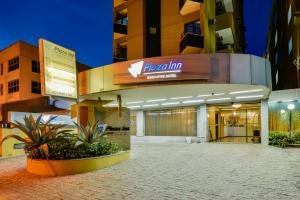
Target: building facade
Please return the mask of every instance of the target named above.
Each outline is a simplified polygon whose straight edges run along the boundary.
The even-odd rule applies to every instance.
[[[40,72],[39,51],[38,47],[28,43],[21,41],[19,41],[5,48],[0,51],[0,126],[3,126],[3,122],[6,122],[8,119],[8,111],[22,111],[37,112],[48,111],[53,110],[47,106],[49,101],[41,94],[41,79]],[[79,72],[89,69],[90,67],[77,62],[78,73]],[[36,101],[36,106],[31,107],[33,101]],[[47,105],[43,108],[38,106],[39,105]],[[42,109],[40,111],[37,109]]]
[[[272,78],[273,86],[274,90],[279,90],[299,88],[300,86],[300,75],[299,71],[300,67],[299,62],[300,64],[300,33],[299,29],[300,23],[300,2],[296,0],[274,0],[271,12],[269,26],[267,49],[266,56],[270,60],[272,67]]]
[[[152,57],[184,54],[207,53],[243,53],[246,47],[244,35],[243,8],[243,0],[176,0],[114,0],[114,39],[113,43],[114,51],[114,62]]]

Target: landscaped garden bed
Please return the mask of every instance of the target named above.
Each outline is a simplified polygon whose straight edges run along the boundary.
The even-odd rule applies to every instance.
[[[270,132],[269,135],[269,145],[276,146],[284,148],[289,147],[300,147],[300,132],[291,132],[293,133],[285,132]]]
[[[74,133],[70,130],[64,130],[66,125],[57,125],[51,124],[53,118],[46,122],[42,122],[42,116],[40,116],[35,120],[31,114],[29,117],[24,117],[24,123],[19,122],[11,123],[28,137],[24,138],[17,135],[9,135],[4,138],[2,142],[10,138],[14,138],[24,143],[25,144],[24,148],[27,158],[27,171],[33,174],[51,176],[71,174],[86,172],[111,166],[125,160],[129,159],[129,151],[123,151],[117,143],[105,139],[105,132],[101,132],[98,128],[98,122],[91,126],[90,122],[86,127],[74,123],[78,129],[78,133]]]

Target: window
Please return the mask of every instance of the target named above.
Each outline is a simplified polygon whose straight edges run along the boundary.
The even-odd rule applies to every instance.
[[[3,64],[0,64],[0,75],[3,75],[4,71],[3,73]]]
[[[32,72],[39,73],[40,73],[40,62],[38,61],[32,60]]]
[[[289,25],[292,17],[292,13],[290,12],[292,12],[291,8],[291,4],[289,7],[288,14],[288,25]]]
[[[291,37],[288,44],[288,54],[289,56],[292,51],[293,46],[292,42],[293,44],[292,38],[293,37]]]
[[[185,24],[185,25],[184,29],[185,33],[191,33],[199,35],[201,35],[201,32],[200,21],[196,21],[191,23]]]
[[[278,39],[278,31],[276,29],[275,38],[275,47],[277,45]]]
[[[19,68],[19,57],[15,57],[17,58],[10,59],[8,65],[9,63],[8,72],[9,72],[13,71]]]
[[[19,80],[17,79],[9,82],[8,83],[8,93],[12,93],[20,91],[19,90]]]
[[[3,94],[3,84],[1,84],[0,87],[0,96],[4,95]]]
[[[32,84],[32,93],[37,94],[41,94],[41,84],[38,82],[33,81],[31,82]]]

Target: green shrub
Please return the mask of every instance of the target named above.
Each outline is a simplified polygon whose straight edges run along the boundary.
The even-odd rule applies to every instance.
[[[78,146],[75,146],[76,142],[76,140],[64,139],[59,140],[53,141],[48,144],[49,154],[49,159],[54,160],[62,160],[73,159],[82,158],[95,157],[99,156],[108,155],[118,152],[120,149],[118,145],[118,144],[104,140],[102,140],[97,143],[84,143]]]
[[[300,143],[300,132],[293,132],[292,135],[292,137],[295,143]]]
[[[284,148],[289,144],[295,143],[295,138],[288,135],[290,134],[286,132],[270,132],[269,135],[269,145],[276,146],[278,146]]]

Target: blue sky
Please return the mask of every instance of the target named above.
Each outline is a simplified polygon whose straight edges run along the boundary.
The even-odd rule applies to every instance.
[[[0,23],[0,49],[1,49],[19,40],[23,40],[36,45],[38,44],[38,39],[42,37],[49,40],[71,49],[76,50],[78,61],[94,67],[112,63],[112,9],[112,0],[7,0],[1,2]],[[248,46],[247,52],[255,55],[262,56],[265,50],[266,42],[267,27],[269,19],[269,11],[271,0],[244,0],[245,4],[245,23],[247,28],[246,37]]]
[[[1,49],[19,40],[23,40],[38,46],[38,39],[42,37],[49,40],[71,49],[77,50],[77,61],[93,66],[98,66],[108,64],[112,62],[112,6],[112,0],[7,0],[1,1],[0,22],[0,49]]]

